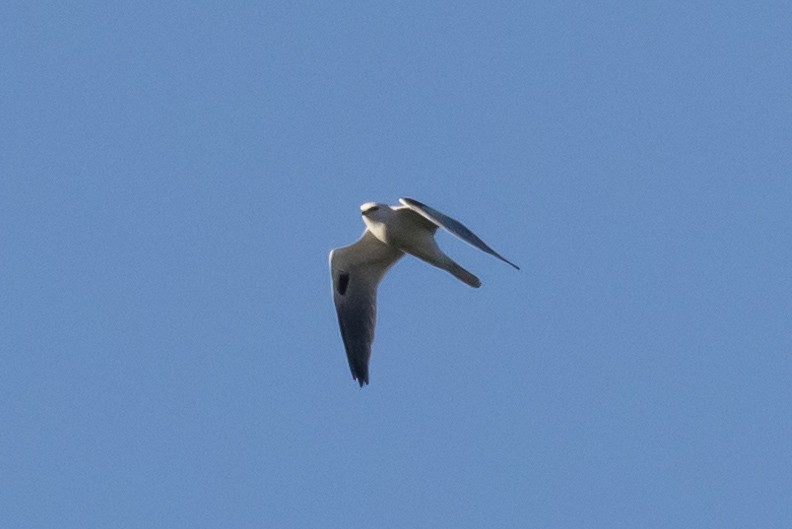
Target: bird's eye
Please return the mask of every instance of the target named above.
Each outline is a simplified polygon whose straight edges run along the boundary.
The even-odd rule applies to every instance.
[[[371,213],[376,212],[379,208],[379,206],[372,206],[363,212],[364,215],[367,215]]]

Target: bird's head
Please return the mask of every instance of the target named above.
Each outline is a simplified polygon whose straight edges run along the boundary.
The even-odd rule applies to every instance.
[[[392,212],[391,208],[387,205],[374,202],[367,202],[360,206],[361,211],[364,221],[367,220],[375,222],[384,222]]]

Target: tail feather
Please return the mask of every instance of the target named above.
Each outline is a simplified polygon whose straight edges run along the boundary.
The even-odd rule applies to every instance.
[[[447,270],[456,277],[468,285],[474,288],[479,288],[481,284],[480,280],[473,274],[454,262],[453,261],[447,269]]]

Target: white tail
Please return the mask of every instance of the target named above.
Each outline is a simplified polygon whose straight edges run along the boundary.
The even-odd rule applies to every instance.
[[[479,288],[481,284],[480,280],[476,276],[460,266],[456,263],[452,261],[447,269],[451,273],[456,277],[468,285],[474,288]]]

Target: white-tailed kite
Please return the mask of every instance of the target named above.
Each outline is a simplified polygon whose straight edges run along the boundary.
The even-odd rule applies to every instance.
[[[385,273],[404,253],[408,253],[432,265],[447,271],[471,287],[478,288],[481,284],[477,277],[459,265],[441,251],[434,238],[437,228],[441,227],[479,249],[492,255],[518,269],[520,268],[497,253],[461,223],[414,199],[400,198],[401,206],[390,206],[373,202],[362,204],[361,211],[366,228],[360,239],[351,245],[332,250],[329,255],[333,287],[333,296],[341,332],[353,378],[362,386],[369,383],[368,366],[376,319],[376,297],[378,284]]]

